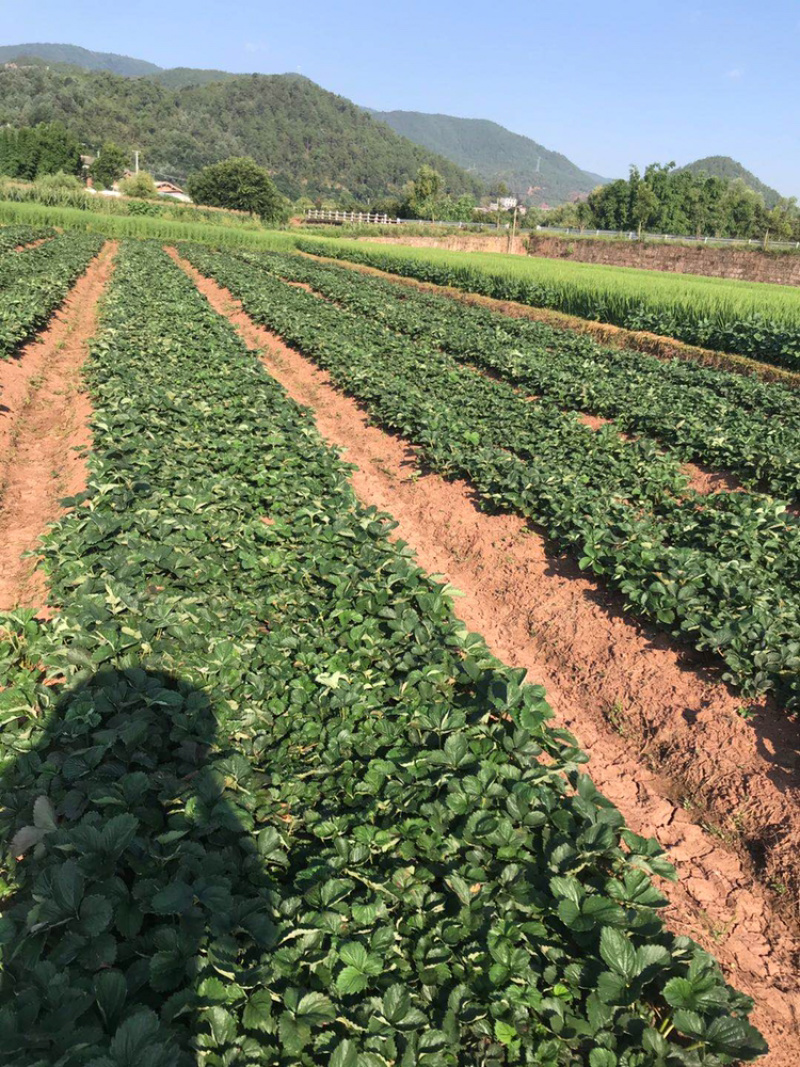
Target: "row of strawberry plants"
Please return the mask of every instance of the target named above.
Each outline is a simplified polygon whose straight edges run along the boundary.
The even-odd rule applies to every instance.
[[[636,279],[632,280],[630,292],[607,292],[590,281],[583,284],[572,282],[543,282],[472,266],[459,260],[436,262],[407,249],[407,254],[349,243],[344,247],[328,241],[300,239],[295,243],[302,251],[369,265],[393,273],[505,300],[554,309],[586,319],[610,323],[632,330],[647,331],[711,349],[735,353],[778,366],[800,371],[800,329],[792,318],[776,322],[755,311],[741,312],[735,308],[697,309],[688,301],[661,300],[636,292]]]
[[[242,257],[289,280],[306,283],[327,297],[394,330],[442,348],[461,359],[498,374],[531,394],[548,396],[563,405],[615,420],[621,431],[651,435],[684,458],[735,474],[744,484],[796,500],[800,495],[800,395],[783,387],[680,360],[667,362],[636,352],[603,347],[588,336],[454,302],[446,297],[410,289],[388,280],[357,274],[347,267],[321,263],[294,255],[242,253]]]
[[[470,479],[485,505],[514,510],[539,523],[554,542],[623,595],[629,607],[701,650],[719,654],[728,668],[724,676],[750,695],[772,689],[790,710],[800,704],[800,525],[772,498],[746,493],[716,494],[708,498],[682,492],[686,484],[677,463],[646,439],[625,443],[611,426],[595,432],[547,401],[531,404],[508,384],[475,373],[439,349],[427,348],[284,282],[232,256],[193,247],[187,258],[241,298],[247,311],[328,370],[336,383],[358,398],[381,423],[420,446],[425,461],[442,474]]]
[[[27,225],[0,226],[0,254],[12,251],[17,248],[34,242],[40,239],[55,236],[55,231],[50,227],[35,227]]]
[[[294,405],[162,251],[143,245],[123,246],[88,372],[95,413],[89,489],[45,539],[55,619],[43,623],[21,614],[4,617],[0,645],[5,903],[0,924],[0,1062],[20,1067],[186,1067],[190,1064],[360,1067],[537,1064],[549,1067],[707,1067],[756,1058],[766,1045],[745,1019],[752,1004],[725,984],[711,957],[663,927],[650,873],[672,874],[657,844],[633,835],[580,768],[586,759],[567,733],[551,728],[543,691],[499,663],[454,619],[447,591],[420,572],[404,546],[390,540],[391,520],[355,500],[345,464],[320,440],[307,411]]]
[[[0,257],[0,358],[10,357],[22,343],[34,335],[49,319],[54,311],[63,301],[72,285],[85,270],[103,245],[104,239],[95,235],[74,235],[70,234],[56,237],[33,249]]]

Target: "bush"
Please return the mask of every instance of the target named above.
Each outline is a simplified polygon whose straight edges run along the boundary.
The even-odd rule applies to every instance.
[[[136,174],[124,179],[119,182],[119,189],[123,196],[140,199],[147,199],[158,195],[154,179],[151,174],[145,171],[141,171]]]
[[[87,197],[84,185],[78,178],[73,175],[61,172],[50,175],[44,175],[37,178],[32,185],[32,195],[36,200],[49,206],[64,204],[71,206],[76,206]]]
[[[188,192],[194,202],[204,205],[250,212],[259,216],[264,221],[272,224],[286,222],[290,208],[288,203],[278,191],[267,170],[248,157],[233,157],[219,163],[208,166],[190,177],[188,183]]]
[[[99,188],[110,189],[123,175],[128,164],[128,153],[115,143],[110,141],[103,143],[101,150],[97,158],[91,166],[90,173],[92,178]]]

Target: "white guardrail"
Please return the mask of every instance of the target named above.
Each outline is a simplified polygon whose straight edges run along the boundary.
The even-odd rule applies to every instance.
[[[404,224],[442,226],[461,228],[481,227],[495,229],[494,224],[490,222],[468,222],[441,220],[404,219],[390,216],[383,214],[316,209],[306,209],[305,222],[348,223],[367,223],[385,225],[400,225]],[[501,229],[510,229],[510,224],[504,224]]]
[[[775,250],[800,250],[800,241],[785,242],[752,238],[727,238],[708,236],[695,236],[642,232],[641,239],[637,231],[615,231],[591,228],[545,226],[539,225],[529,232],[564,235],[584,238],[599,237],[610,237],[635,241],[639,240],[688,243],[713,246],[735,246],[767,248]],[[307,222],[343,223],[358,223],[388,225],[401,225],[406,224],[468,228],[497,229],[492,222],[466,222],[439,220],[404,219],[376,213],[314,209],[307,209],[305,218]],[[505,223],[498,228],[505,231],[511,228],[511,223]]]

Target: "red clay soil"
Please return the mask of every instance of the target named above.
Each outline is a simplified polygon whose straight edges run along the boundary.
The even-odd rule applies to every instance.
[[[419,562],[428,572],[442,575],[463,593],[456,603],[457,613],[470,629],[483,634],[493,652],[506,663],[527,668],[530,678],[545,685],[558,722],[572,729],[591,756],[591,772],[596,783],[622,811],[634,832],[656,836],[669,851],[680,881],[663,887],[670,901],[665,917],[673,931],[691,936],[719,959],[729,980],[756,1000],[754,1019],[771,1044],[768,1067],[800,1067],[800,944],[794,923],[783,917],[780,894],[789,895],[799,842],[797,732],[773,709],[760,705],[752,723],[736,714],[741,702],[710,672],[664,637],[637,625],[570,563],[550,557],[544,540],[524,521],[514,516],[488,516],[476,508],[469,486],[420,472],[414,448],[374,427],[358,404],[332,387],[328,376],[276,337],[252,322],[229,292],[205,278],[171,251],[218,313],[226,315],[293,399],[314,408],[320,433],[357,465],[351,480],[360,499],[390,513],[399,524],[395,535],[414,547]],[[742,844],[757,833],[764,879],[774,879],[778,892],[771,892],[755,876]]]
[[[733,475],[723,472],[712,470],[704,466],[693,463],[684,463],[683,468],[689,479],[689,488],[702,495],[708,495],[721,492],[731,493],[744,491],[744,487]]]
[[[43,237],[27,244],[22,244],[15,247],[13,252],[20,252],[34,249],[46,242],[53,239],[50,237]]]
[[[91,445],[89,400],[81,384],[81,369],[88,353],[88,342],[95,333],[98,301],[110,277],[116,246],[108,242],[75,285],[44,331],[12,359],[0,361],[0,611],[21,605],[47,614],[46,580],[36,557],[21,558],[33,549],[47,526],[64,514],[59,501],[86,488],[86,466],[82,451]]]
[[[763,381],[780,383],[791,389],[800,389],[800,373],[794,372],[731,353],[723,353],[687,344],[675,339],[643,331],[633,331],[617,326],[584,319],[561,312],[511,301],[500,300],[451,287],[446,287],[391,273],[363,264],[300,252],[311,259],[379,277],[428,292],[444,296],[469,305],[478,306],[513,317],[538,321],[555,328],[588,334],[602,345],[638,351],[663,360],[678,359],[692,361],[736,373],[757,377]]]

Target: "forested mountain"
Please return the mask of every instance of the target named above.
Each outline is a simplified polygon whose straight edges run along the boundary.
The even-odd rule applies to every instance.
[[[503,180],[512,194],[524,198],[537,205],[544,203],[553,205],[574,199],[577,194],[585,194],[608,180],[596,174],[582,170],[562,154],[549,150],[531,139],[514,133],[491,121],[406,111],[379,112],[371,110],[373,116],[385,122],[402,135],[422,146],[440,153],[483,179],[491,186]]]
[[[177,89],[146,77],[126,77],[103,71],[86,71],[74,67],[40,66],[0,68],[0,125],[33,126],[41,122],[62,122],[91,151],[110,138],[128,149],[140,149],[145,165],[157,175],[181,180],[204,165],[232,156],[250,155],[270,170],[279,189],[290,198],[330,196],[359,203],[400,191],[424,163],[435,167],[444,177],[447,188],[456,196],[481,190],[480,182],[450,161],[411,143],[346,99],[328,92],[300,75],[244,75]]]
[[[724,156],[711,156],[700,159],[681,168],[696,175],[704,173],[708,176],[721,178],[727,180],[741,179],[749,188],[762,195],[767,209],[775,206],[781,198],[781,194],[761,181],[741,164],[730,157]]]
[[[68,64],[81,67],[87,70],[104,70],[126,76],[140,76],[157,73],[161,70],[157,65],[149,62],[117,54],[96,52],[77,46],[66,44],[29,43],[17,45],[0,46],[0,65],[29,57],[35,57],[51,64]]]
[[[238,76],[228,72],[212,69],[198,69],[182,67],[161,70],[152,74],[147,75],[148,79],[170,88],[181,88],[198,85],[202,85],[220,81],[226,81]]]

